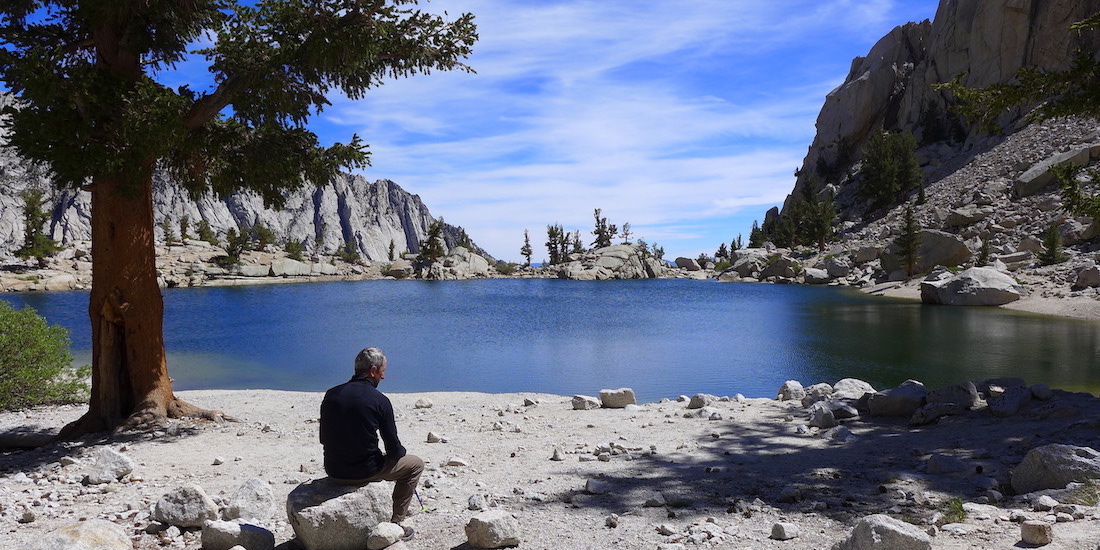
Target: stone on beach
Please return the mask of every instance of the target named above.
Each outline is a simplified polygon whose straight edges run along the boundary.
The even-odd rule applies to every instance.
[[[801,383],[795,380],[788,380],[780,388],[775,399],[779,401],[786,401],[790,400],[801,401],[802,398],[806,396],[806,392]]]
[[[1047,522],[1035,520],[1031,520],[1021,523],[1021,543],[1032,546],[1043,546],[1053,542],[1053,526]]]
[[[164,524],[182,527],[202,527],[206,520],[213,520],[218,518],[218,507],[202,488],[194,484],[179,487],[163,496],[156,502],[153,515],[154,519]]]
[[[266,520],[274,517],[277,509],[274,493],[269,482],[262,478],[257,477],[248,479],[232,496],[224,514],[224,519],[245,519]]]
[[[100,451],[96,461],[92,468],[87,472],[87,482],[92,485],[109,483],[115,481],[133,472],[134,464],[130,458],[108,447],[104,447]]]
[[[924,403],[926,391],[922,383],[913,380],[907,380],[896,388],[874,392],[868,401],[868,407],[872,416],[889,417],[911,417]]]
[[[465,530],[468,542],[472,547],[490,549],[520,545],[520,526],[518,521],[509,514],[501,510],[492,510],[475,515],[466,525]]]
[[[617,389],[606,389],[600,390],[599,395],[600,401],[603,408],[609,408],[620,409],[633,404],[637,403],[633,389],[628,388],[621,388]]]
[[[580,395],[575,395],[571,401],[572,406],[574,410],[591,410],[601,408],[602,404],[600,400],[592,396]]]
[[[389,522],[380,522],[371,532],[368,539],[367,548],[370,550],[379,550],[390,547],[399,541],[404,535],[404,531],[403,527],[397,524]]]
[[[932,541],[929,535],[912,524],[906,523],[883,514],[876,514],[861,519],[853,529],[848,538],[833,545],[831,550],[932,550]]]
[[[239,546],[249,550],[273,550],[275,546],[275,538],[272,532],[262,527],[256,525],[226,521],[207,520],[203,525],[201,535],[202,550],[230,550],[235,547]]]
[[[303,483],[290,492],[287,501],[287,511],[291,526],[296,536],[308,550],[360,550],[367,545],[371,531],[380,523],[390,519],[392,512],[392,496],[393,484],[388,482],[369,483],[361,487],[335,484],[326,478]]]
[[[121,527],[111,522],[98,519],[89,520],[67,525],[38,538],[25,550],[132,550],[133,546],[127,532]]]
[[[1047,489],[1062,489],[1072,482],[1083,482],[1089,479],[1100,479],[1100,453],[1091,448],[1060,444],[1049,444],[1029,450],[1021,462],[1011,473],[1011,483],[1016,492],[1022,494]]]

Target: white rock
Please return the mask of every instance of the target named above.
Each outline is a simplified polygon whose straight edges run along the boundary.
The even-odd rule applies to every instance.
[[[414,407],[416,409],[428,409],[433,407],[434,403],[430,399],[424,398],[420,398],[415,402]]]
[[[770,538],[782,541],[793,539],[799,536],[799,530],[797,526],[793,524],[784,522],[778,522],[772,525]]]
[[[788,380],[780,388],[775,399],[779,401],[786,401],[790,400],[799,401],[806,396],[805,390],[800,382],[795,380]]]
[[[501,510],[492,510],[481,513],[469,520],[465,527],[468,543],[475,548],[499,548],[519,545],[521,536],[519,522],[509,514]]]
[[[853,529],[848,538],[833,545],[831,550],[932,550],[932,541],[929,535],[915,526],[882,514],[876,514],[861,519]]]
[[[1091,448],[1059,444],[1049,444],[1030,450],[1019,465],[1011,471],[1011,483],[1016,492],[1022,494],[1044,489],[1062,489],[1071,482],[1100,478],[1100,453]]]
[[[203,525],[201,536],[202,550],[229,550],[237,545],[250,550],[272,550],[275,546],[274,533],[260,526],[249,524],[240,524],[236,522],[207,520]]]
[[[591,410],[600,408],[602,405],[601,401],[595,397],[582,395],[575,395],[572,399],[571,403],[574,410]]]
[[[435,432],[429,431],[427,435],[426,442],[429,443],[438,443],[442,441],[442,438],[437,434]]]
[[[1021,523],[1021,540],[1024,544],[1035,546],[1043,546],[1053,542],[1053,527],[1048,523],[1042,521],[1032,520]]]
[[[399,541],[404,535],[404,531],[403,527],[397,524],[389,522],[381,522],[376,526],[369,536],[367,546],[368,550],[379,550],[390,547]]]
[[[599,395],[602,407],[607,408],[613,408],[620,409],[630,405],[637,404],[634,391],[629,388],[620,388],[618,389],[606,389],[600,390]]]
[[[153,516],[155,520],[165,524],[181,527],[202,527],[205,521],[217,519],[218,515],[218,507],[200,486],[192,484],[179,487],[161,497],[155,504]]]
[[[274,517],[277,510],[276,500],[271,485],[263,478],[255,477],[247,480],[233,493],[225,512],[225,519],[251,519],[263,521]]]
[[[100,450],[94,465],[89,471],[87,475],[87,480],[89,484],[103,484],[112,482],[133,472],[134,464],[130,458],[112,449],[105,447]]]
[[[325,478],[301,484],[290,493],[287,500],[287,514],[295,534],[305,547],[311,550],[360,550],[367,545],[370,533],[380,522],[389,521],[392,514],[392,496],[393,484],[389,482],[370,483],[360,487],[340,485],[330,482]]]
[[[114,523],[99,519],[91,519],[62,527],[45,535],[36,536],[34,540],[25,550],[132,550],[133,546],[126,530]]]

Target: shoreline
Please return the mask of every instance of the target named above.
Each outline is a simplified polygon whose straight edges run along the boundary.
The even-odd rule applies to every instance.
[[[569,397],[549,394],[456,392],[386,393],[394,404],[403,445],[428,463],[418,491],[427,509],[408,520],[418,534],[404,550],[465,547],[464,525],[483,508],[512,514],[520,524],[520,549],[616,548],[646,550],[679,544],[695,547],[818,550],[845,538],[859,519],[882,512],[932,533],[934,549],[1008,548],[1019,542],[1020,526],[1009,516],[1042,519],[1050,513],[1033,511],[1029,498],[1015,498],[1002,489],[1012,469],[1032,447],[1073,438],[1096,440],[1100,428],[1079,422],[1100,415],[1100,398],[1055,390],[1048,401],[1033,400],[1013,417],[999,418],[982,409],[940,419],[939,423],[912,428],[903,419],[859,417],[841,422],[849,436],[837,441],[833,431],[807,426],[807,411],[800,403],[761,398],[712,402],[695,410],[687,402],[665,401],[617,409],[574,410]],[[0,455],[0,527],[17,548],[81,518],[103,519],[124,527],[138,550],[161,548],[199,550],[199,530],[163,531],[151,521],[149,506],[178,486],[195,483],[224,507],[243,483],[257,476],[268,483],[274,494],[272,515],[254,522],[273,532],[278,550],[291,550],[294,534],[286,519],[285,498],[297,484],[324,477],[316,421],[322,392],[259,390],[197,390],[177,392],[182,399],[235,416],[239,421],[218,424],[181,420],[158,432],[62,444]],[[1054,524],[1054,550],[1094,550],[1100,512],[1094,506],[1072,521]],[[59,425],[80,415],[85,407],[67,406],[0,414],[0,432]],[[134,471],[121,481],[96,486],[79,483],[105,446],[132,458]],[[769,538],[776,522],[793,523],[801,535],[783,542]],[[942,513],[955,498],[965,503],[966,517],[945,523]],[[948,455],[964,464],[967,471],[940,471],[936,455]],[[976,482],[1002,488],[1000,501]],[[34,512],[35,520],[20,524],[25,508]],[[563,461],[551,460],[557,448]]]

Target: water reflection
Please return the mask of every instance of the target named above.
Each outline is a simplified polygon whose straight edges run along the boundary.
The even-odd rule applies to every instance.
[[[642,401],[700,392],[770,398],[787,378],[809,383],[856,376],[883,388],[913,377],[933,386],[989,377],[1020,376],[1030,383],[1093,390],[1100,387],[1100,323],[1035,316],[994,309],[941,307],[869,297],[839,289],[679,280],[596,282],[544,280],[490,280],[446,283],[378,281],[167,290],[165,328],[170,371],[178,388],[264,388],[320,391],[349,377],[352,358],[365,345],[380,345],[391,359],[388,391],[459,391],[579,393],[594,394],[603,388],[633,387]],[[14,305],[30,304],[51,321],[72,329],[75,354],[88,356],[87,293],[4,294]]]

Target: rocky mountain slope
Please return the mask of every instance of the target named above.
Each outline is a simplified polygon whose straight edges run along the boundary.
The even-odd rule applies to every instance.
[[[936,265],[962,269],[977,264],[984,244],[992,267],[1012,276],[1024,296],[1055,298],[1096,298],[1100,278],[1094,241],[1100,227],[1089,217],[1074,216],[1065,210],[1049,167],[1066,160],[1089,166],[1100,161],[1100,123],[1093,119],[1073,118],[1031,123],[1024,108],[1003,115],[999,121],[1005,131],[991,134],[955,115],[951,95],[932,86],[961,76],[961,83],[977,87],[1010,82],[1021,67],[1055,70],[1067,68],[1077,48],[1100,52],[1100,35],[1069,31],[1070,24],[1100,11],[1100,1],[941,0],[934,22],[911,23],[897,28],[878,42],[866,57],[856,58],[844,83],[828,95],[817,122],[818,132],[782,211],[773,208],[765,218],[772,221],[790,214],[792,200],[807,190],[823,199],[834,198],[838,213],[836,239],[821,254],[816,250],[741,251],[733,260],[740,268],[726,274],[725,280],[779,280],[856,285],[871,289],[906,279],[891,244],[901,231],[904,205],[874,213],[859,192],[861,151],[870,136],[882,131],[909,131],[915,136],[928,202],[917,204],[909,197],[923,241],[917,273],[926,274]],[[1069,261],[1048,266],[1039,265],[1043,233],[1057,226]],[[902,283],[902,295],[917,297],[919,282]]]
[[[425,239],[430,226],[435,220],[418,195],[411,194],[389,179],[370,182],[358,175],[341,174],[328,182],[307,184],[288,197],[285,210],[276,211],[265,207],[256,195],[239,193],[222,200],[208,195],[197,201],[159,172],[154,179],[155,220],[158,224],[167,219],[178,236],[180,219],[187,216],[192,237],[200,220],[206,220],[221,239],[230,228],[240,231],[260,224],[273,231],[279,242],[296,241],[303,243],[308,252],[332,254],[350,244],[367,260],[388,260],[390,243],[394,243],[395,255],[419,250],[418,243]],[[0,258],[22,245],[24,230],[21,193],[28,188],[36,187],[51,193],[49,232],[54,239],[66,245],[90,238],[90,194],[84,191],[74,190],[56,191],[49,185],[47,170],[23,160],[0,135]],[[460,243],[461,228],[445,224],[444,238],[448,250]],[[0,109],[13,101],[10,95],[0,94]],[[156,229],[158,241],[162,240],[163,234],[159,224]],[[486,254],[475,246],[475,252]]]
[[[984,144],[989,136],[952,113],[954,100],[949,92],[935,89],[934,84],[949,82],[959,76],[966,86],[982,87],[1011,81],[1021,68],[1032,67],[1042,70],[1067,69],[1077,48],[1095,52],[1100,45],[1100,38],[1093,33],[1078,34],[1067,29],[1073,23],[1100,11],[1100,0],[941,0],[934,20],[898,26],[878,42],[865,57],[856,57],[844,82],[828,95],[816,123],[817,133],[801,168],[792,197],[807,184],[817,193],[830,186],[844,217],[855,220],[866,212],[855,194],[858,181],[851,176],[869,137],[879,131],[909,131],[916,137],[927,183],[946,176],[982,151],[975,146]],[[1025,112],[1010,113],[1002,120],[1011,133]],[[791,205],[789,196],[783,210]]]

